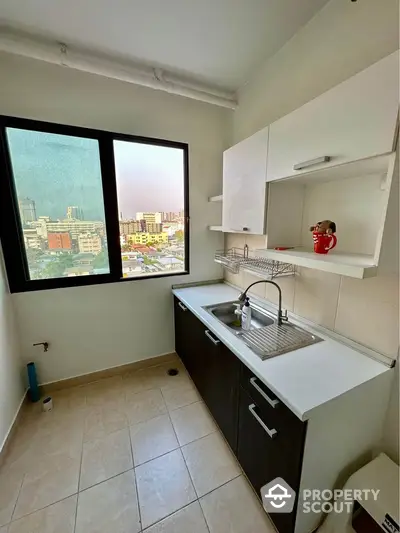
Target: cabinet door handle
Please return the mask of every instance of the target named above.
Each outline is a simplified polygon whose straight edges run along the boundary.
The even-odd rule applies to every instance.
[[[230,228],[232,231],[243,232],[241,231],[245,232],[250,231],[250,228],[248,227],[243,227],[241,228]]]
[[[211,341],[214,345],[216,345],[220,344],[220,340],[213,337],[209,330],[205,330],[205,334]]]
[[[321,157],[295,164],[293,167],[293,170],[300,170],[318,164],[326,162],[330,162],[331,158],[330,156],[321,156]]]
[[[255,404],[251,404],[250,406],[249,404],[249,410],[253,416],[263,428],[270,438],[274,438],[277,434],[277,433],[276,429],[269,429],[266,425],[257,414],[255,411]]]
[[[178,302],[179,307],[184,311],[187,311],[187,308],[181,303],[183,302]]]
[[[252,377],[250,380],[251,385],[255,388],[266,401],[274,408],[279,404],[279,400],[275,399],[271,399],[259,386],[256,382],[257,377]]]

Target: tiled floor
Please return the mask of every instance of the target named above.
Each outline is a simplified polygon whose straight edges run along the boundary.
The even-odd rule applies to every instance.
[[[28,406],[0,471],[0,533],[174,533],[273,533],[273,528],[213,420],[180,362],[171,363],[102,380],[95,383],[53,393],[54,407],[53,412],[41,413],[38,405]],[[168,376],[166,370],[172,366],[179,368],[179,376]]]

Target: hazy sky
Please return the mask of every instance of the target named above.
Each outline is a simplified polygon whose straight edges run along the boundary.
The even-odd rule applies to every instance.
[[[177,212],[184,208],[183,166],[183,151],[179,149],[121,141],[114,141],[114,149],[116,168],[119,212],[122,211],[124,219],[135,218],[136,212],[149,211],[168,211]]]
[[[7,134],[17,194],[20,199],[27,197],[35,201],[37,216],[49,216],[54,219],[65,218],[68,205],[82,207],[86,220],[104,220],[104,210],[98,144],[96,140],[7,128]],[[117,181],[119,212],[123,212],[124,218],[134,218],[137,212],[146,211],[180,211],[184,206],[183,183],[183,150],[121,141],[116,141],[114,145]]]

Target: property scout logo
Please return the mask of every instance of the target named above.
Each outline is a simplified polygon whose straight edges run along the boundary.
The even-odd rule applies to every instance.
[[[301,504],[303,513],[329,513],[331,512],[340,513],[344,512],[351,513],[355,501],[364,501],[370,499],[377,500],[380,491],[372,489],[347,489],[343,490],[339,489],[331,490],[303,489]],[[264,509],[269,513],[290,513],[293,511],[296,494],[294,490],[283,479],[278,477],[261,488],[261,493]]]

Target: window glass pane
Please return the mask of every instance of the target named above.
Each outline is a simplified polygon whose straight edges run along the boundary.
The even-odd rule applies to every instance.
[[[177,273],[185,270],[184,177],[184,153],[183,149],[121,141],[114,141],[118,205],[120,216],[120,236],[123,276],[130,277]]]
[[[11,128],[7,128],[7,136],[23,234],[26,254],[28,262],[30,279],[45,279],[109,273],[104,206],[98,140]]]

